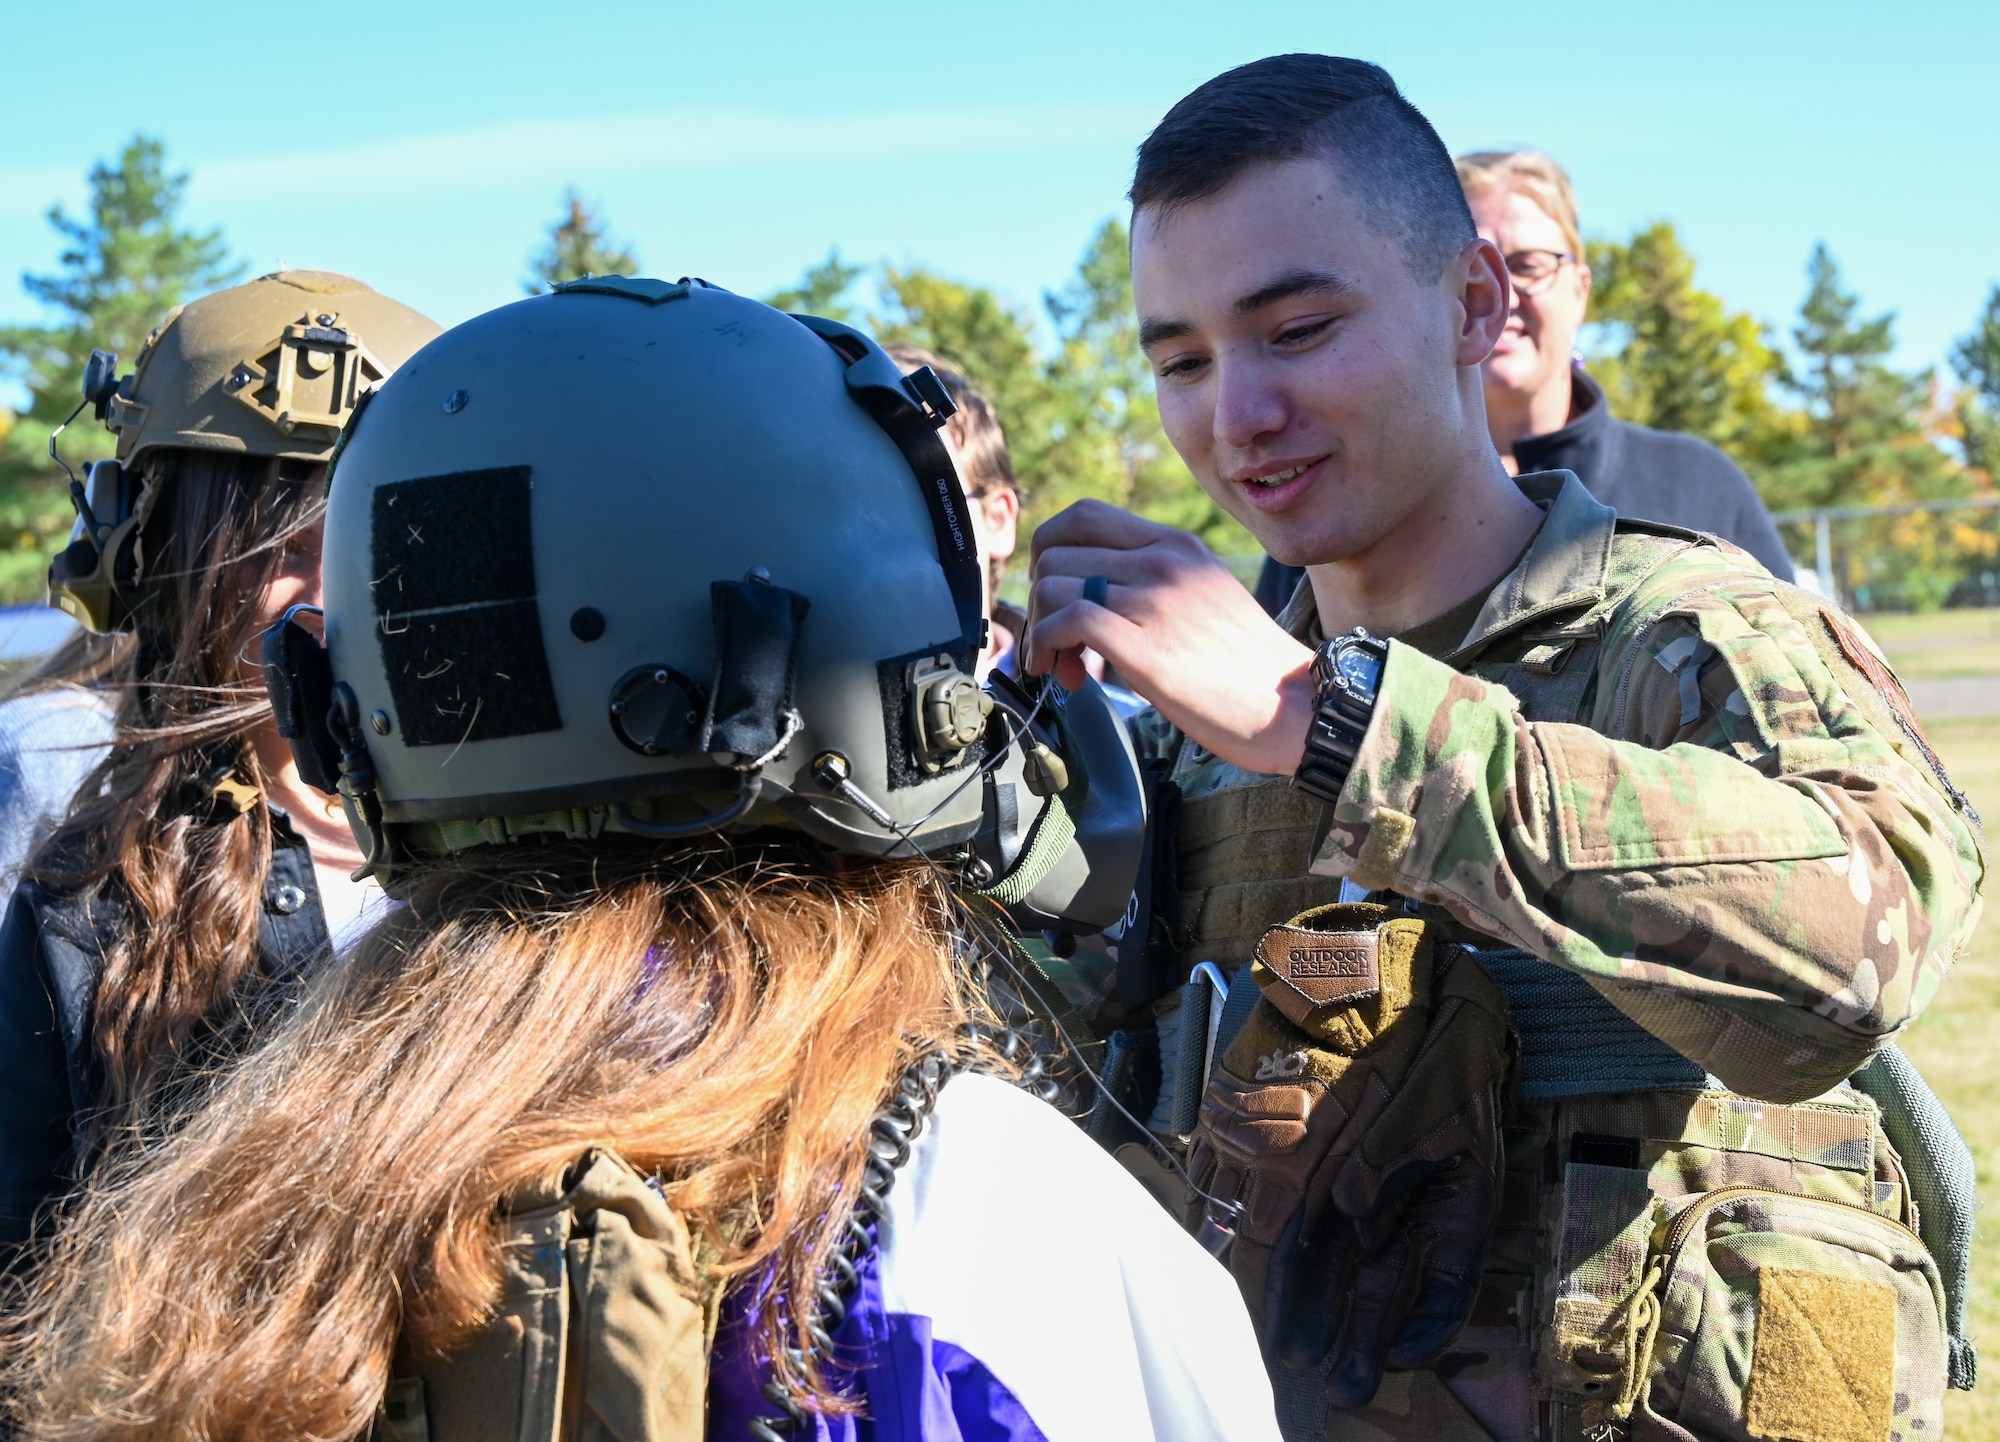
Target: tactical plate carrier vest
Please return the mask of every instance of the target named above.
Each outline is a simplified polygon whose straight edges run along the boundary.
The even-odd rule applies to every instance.
[[[1808,1253],[1813,1208],[1786,1198],[1827,1198],[1872,1217],[1870,1242],[1927,1299],[1942,1285],[1929,1327],[1937,1351],[1948,1347],[1952,1385],[1970,1386],[1975,1362],[1961,1326],[1970,1180],[1952,1176],[1952,1160],[1925,1146],[1944,1117],[1899,1052],[1815,1101],[1784,1107],[1731,1094],[1577,976],[1466,928],[1439,909],[1378,892],[1369,897],[1438,922],[1473,951],[1505,993],[1521,1043],[1523,1105],[1507,1137],[1507,1184],[1493,1250],[1470,1324],[1435,1369],[1390,1375],[1352,1436],[1612,1440],[1603,1411],[1628,1381],[1616,1360],[1631,1323],[1626,1305],[1665,1213],[1718,1217]],[[1173,732],[1164,752],[1180,790],[1175,970],[1181,978],[1206,960],[1233,977],[1269,927],[1312,907],[1361,898],[1339,879],[1306,873],[1323,832],[1322,808],[1285,780],[1245,774]],[[1474,648],[1441,658],[1463,672],[1505,687],[1529,721],[1585,724],[1598,697],[1603,643],[1621,607],[1663,618],[1680,598],[1648,583],[1673,556],[1714,542],[1691,531],[1620,520],[1605,589],[1576,603],[1543,606]],[[1288,1440],[1345,1435],[1317,1377],[1273,1368],[1281,1421]],[[1787,607],[1835,671],[1870,668],[1809,592],[1780,586]],[[1958,801],[1962,799],[1921,737],[1880,693],[1855,698],[1869,721]],[[1666,1415],[1694,1422],[1704,1406],[1732,1414],[1741,1428],[1742,1384],[1731,1398],[1682,1374],[1683,1394],[1653,1398]],[[1940,1394],[1916,1403],[1922,1418],[1899,1412],[1894,1435],[1926,1436],[1941,1425]],[[1683,708],[1699,709],[1698,671],[1710,657],[1698,648],[1682,659]],[[1705,1346],[1729,1349],[1746,1339],[1682,1338],[1684,1365]],[[1767,1383],[1770,1409],[1793,1404],[1811,1414],[1828,1400],[1817,1395],[1787,1401]],[[1917,1375],[1945,1375],[1945,1357],[1918,1358]],[[1883,1396],[1908,1382],[1903,1369],[1876,1379]],[[1918,1228],[1945,1272],[1941,1285]],[[1788,1360],[1771,1352],[1765,1375]]]

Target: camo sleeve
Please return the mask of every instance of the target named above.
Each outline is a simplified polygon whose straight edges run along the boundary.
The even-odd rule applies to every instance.
[[[1766,579],[1699,590],[1608,634],[1589,725],[1526,721],[1508,692],[1392,642],[1378,708],[1312,869],[1438,904],[1463,922],[1581,974],[1630,1016],[1736,1090],[1777,1102],[1810,1098],[1850,1075],[1930,1000],[1976,922],[1984,842],[1912,723],[1905,730],[1868,677],[1785,607]]]

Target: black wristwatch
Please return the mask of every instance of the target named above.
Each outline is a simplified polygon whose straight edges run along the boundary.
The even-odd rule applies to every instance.
[[[1331,804],[1338,799],[1373,714],[1383,667],[1387,658],[1387,643],[1358,627],[1319,646],[1311,667],[1315,686],[1315,706],[1302,760],[1293,780],[1293,788]]]

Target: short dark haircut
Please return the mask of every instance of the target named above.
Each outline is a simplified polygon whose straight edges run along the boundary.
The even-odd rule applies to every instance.
[[[1174,106],[1140,146],[1129,198],[1135,209],[1170,209],[1213,196],[1251,167],[1312,157],[1327,160],[1379,230],[1401,240],[1411,271],[1426,281],[1436,279],[1476,232],[1451,155],[1425,117],[1401,94],[1391,76],[1375,64],[1348,58],[1304,53],[1269,57],[1237,67],[1202,84]]]

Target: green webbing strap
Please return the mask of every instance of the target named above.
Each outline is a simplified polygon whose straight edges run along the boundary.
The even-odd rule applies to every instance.
[[[1056,794],[1037,820],[1029,841],[1013,868],[990,887],[979,889],[977,893],[1004,906],[1021,903],[1050,875],[1076,836],[1076,826],[1066,791]]]
[[[451,854],[479,846],[505,844],[528,835],[559,835],[572,840],[595,840],[605,833],[634,834],[619,821],[614,807],[600,805],[487,818],[398,824],[398,839],[410,850],[432,854]],[[629,803],[642,819],[661,819],[659,807],[670,799],[663,797]]]
[[[1902,1160],[1917,1207],[1920,1235],[1937,1264],[1945,1297],[1949,1347],[1948,1380],[1953,1389],[1972,1390],[1977,1377],[1977,1357],[1965,1324],[1976,1202],[1976,1160],[1938,1098],[1907,1058],[1893,1042],[1851,1078],[1851,1086],[1874,1099],[1880,1108],[1883,1132]]]

